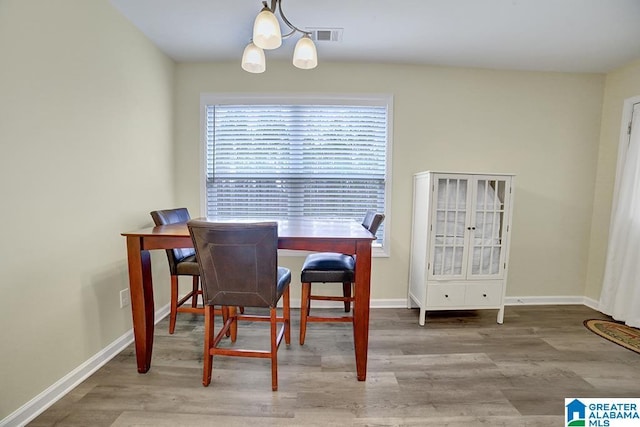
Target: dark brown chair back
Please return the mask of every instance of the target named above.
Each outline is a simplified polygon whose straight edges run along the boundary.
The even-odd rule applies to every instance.
[[[200,269],[200,276],[203,288],[205,304],[214,305],[257,307],[275,307],[283,291],[278,284],[277,247],[278,241],[277,222],[247,223],[213,223],[205,221],[190,220],[188,226],[194,245]]]
[[[376,234],[386,215],[379,213],[374,212],[376,211],[368,211],[365,216],[364,221],[363,219],[362,225],[369,230],[372,234]]]
[[[191,219],[188,210],[185,208],[177,208],[175,209],[160,210],[149,212],[156,226],[173,224],[186,223]],[[195,250],[192,248],[177,248],[166,250],[169,264],[170,272],[173,275],[177,274],[177,264],[186,258],[195,254]]]

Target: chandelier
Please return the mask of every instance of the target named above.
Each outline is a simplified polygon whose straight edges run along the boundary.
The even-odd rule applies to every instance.
[[[263,73],[266,69],[265,50],[275,49],[281,46],[283,38],[288,38],[297,32],[303,34],[295,45],[292,62],[294,66],[301,69],[311,69],[317,67],[317,55],[316,48],[310,37],[310,32],[304,31],[293,25],[284,14],[281,6],[282,0],[271,0],[271,7],[267,7],[267,1],[262,2],[263,8],[254,21],[252,41],[245,47],[242,59],[242,68],[246,71],[253,73]],[[284,24],[291,30],[286,34],[282,34],[280,28],[279,21],[275,14],[276,10]]]

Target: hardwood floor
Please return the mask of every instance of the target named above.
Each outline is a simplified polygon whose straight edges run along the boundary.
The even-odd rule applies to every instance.
[[[202,318],[195,315],[179,315],[175,335],[169,336],[167,318],[157,325],[152,366],[148,374],[138,375],[132,345],[32,422],[30,426],[356,426],[564,426],[564,397],[640,397],[640,355],[605,340],[588,331],[582,324],[585,319],[607,317],[584,306],[511,306],[506,308],[504,325],[495,324],[496,310],[428,313],[426,327],[418,327],[418,311],[403,309],[372,309],[367,382],[356,381],[351,324],[309,324],[305,346],[297,344],[299,310],[293,310],[292,344],[288,349],[283,343],[279,352],[279,391],[271,392],[269,362],[265,360],[215,357],[211,386],[202,387]],[[268,346],[268,333],[262,324],[240,324],[238,345]]]

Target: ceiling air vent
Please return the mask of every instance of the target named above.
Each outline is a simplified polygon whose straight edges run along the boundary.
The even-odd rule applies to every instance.
[[[309,31],[311,33],[310,36],[313,41],[322,42],[342,42],[343,28],[305,28],[305,31]]]

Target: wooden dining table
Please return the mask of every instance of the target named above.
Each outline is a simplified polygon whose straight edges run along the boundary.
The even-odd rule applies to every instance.
[[[321,252],[337,252],[357,256],[354,287],[353,332],[357,377],[359,381],[366,381],[370,303],[371,251],[372,241],[376,238],[357,221],[347,220],[330,220],[294,218],[290,219],[274,219],[278,224],[278,249]],[[146,228],[136,231],[121,233],[126,239],[133,328],[138,372],[145,373],[150,369],[153,346],[155,312],[151,266],[150,250],[194,247],[187,226],[183,223]],[[197,218],[213,222],[243,221],[248,222],[255,220],[246,219],[238,220],[230,218]]]

